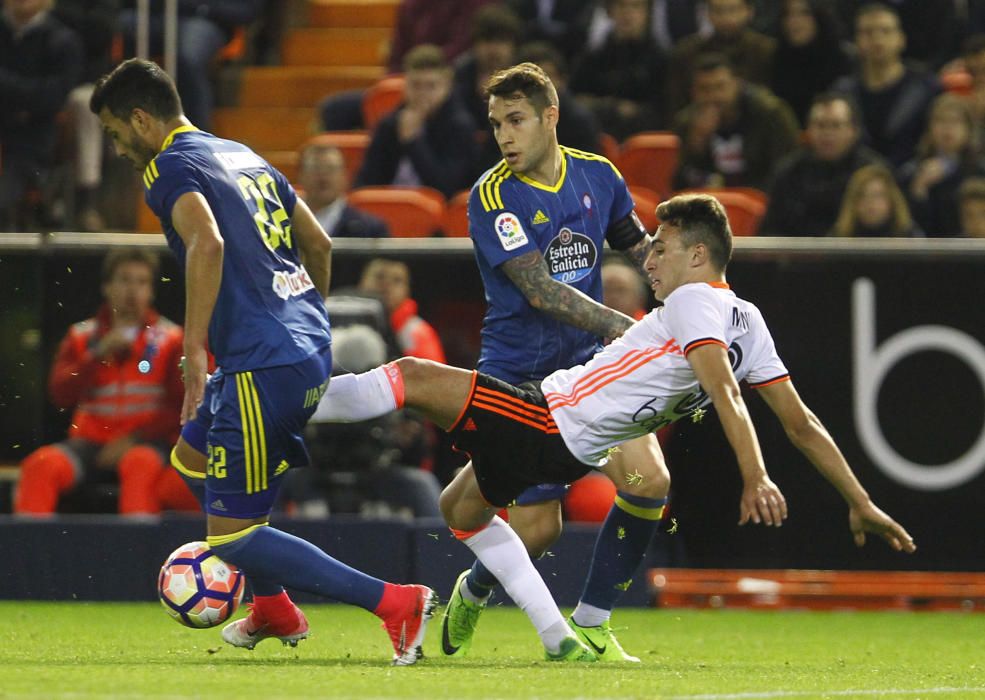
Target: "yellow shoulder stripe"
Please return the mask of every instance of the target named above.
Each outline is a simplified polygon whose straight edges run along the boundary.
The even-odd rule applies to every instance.
[[[144,183],[148,191],[159,176],[159,171],[156,162],[156,158],[154,158],[145,169],[143,176]]]
[[[491,170],[483,180],[479,183],[478,188],[481,202],[485,211],[488,212],[497,209],[503,209],[505,206],[502,200],[500,190],[503,181],[512,174],[504,160],[501,163]]]
[[[610,166],[617,176],[622,180],[622,175],[613,163],[605,157],[600,155],[564,146],[561,146],[561,151],[577,159],[603,162]]]

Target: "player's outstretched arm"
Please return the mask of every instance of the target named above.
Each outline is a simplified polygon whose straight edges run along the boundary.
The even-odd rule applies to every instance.
[[[701,386],[712,400],[727,438],[736,456],[744,484],[740,505],[740,526],[750,521],[779,527],[787,516],[787,507],[785,499],[777,486],[769,479],[764,464],[756,432],[736,381],[724,346],[710,343],[693,348],[686,356]]]
[[[506,261],[502,266],[503,271],[524,295],[531,306],[565,323],[605,338],[615,338],[620,336],[635,322],[632,318],[597,302],[573,287],[552,278],[540,251],[532,251]]]
[[[791,381],[782,381],[762,387],[758,390],[771,409],[779,418],[789,439],[811,462],[815,467],[839,492],[849,506],[849,525],[857,546],[865,545],[865,532],[877,534],[887,541],[892,548],[898,551],[913,552],[916,548],[912,538],[903,527],[876,506],[860,483],[848,464],[834,440],[820,421],[801,400]]]
[[[209,324],[221,284],[224,242],[210,206],[204,196],[198,192],[187,192],[178,198],[171,210],[172,224],[186,247],[186,310],[183,349],[184,354],[183,367],[185,394],[181,415],[181,424],[193,418],[204,394],[208,364],[206,348]]]
[[[292,231],[298,243],[303,263],[313,283],[323,298],[328,296],[330,282],[332,241],[303,200],[298,198],[291,220]]]

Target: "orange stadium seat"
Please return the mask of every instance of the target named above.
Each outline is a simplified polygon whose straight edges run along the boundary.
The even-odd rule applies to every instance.
[[[728,187],[724,188],[710,188],[686,190],[674,193],[679,194],[691,192],[700,192],[714,195],[725,207],[734,236],[753,236],[758,232],[759,226],[766,211],[768,202],[767,195],[761,191],[753,188],[741,187]]]
[[[601,133],[599,139],[601,154],[602,155],[618,166],[621,148],[615,137],[607,133]]]
[[[405,78],[401,75],[391,75],[380,80],[366,90],[362,103],[362,109],[364,124],[367,129],[372,130],[381,118],[396,108],[403,101]]]
[[[680,141],[676,134],[669,132],[643,132],[630,137],[623,144],[617,164],[628,184],[643,186],[652,190],[661,198],[668,196],[672,188],[672,179],[678,164]]]
[[[436,190],[425,187],[363,187],[351,191],[348,195],[348,201],[354,207],[373,214],[386,221],[394,237],[429,237],[442,228],[446,208],[444,196]]]
[[[468,222],[468,203],[471,191],[465,190],[456,194],[448,201],[442,229],[446,237],[469,237]]]
[[[331,145],[337,147],[341,152],[345,161],[348,178],[350,183],[355,181],[355,177],[361,166],[370,141],[370,137],[367,131],[339,131],[337,132],[322,132],[307,140],[304,145],[319,144]]]
[[[635,210],[642,223],[650,233],[654,233],[659,224],[655,211],[656,207],[661,201],[659,197],[654,191],[644,187],[635,185],[630,185],[629,190],[635,204]]]

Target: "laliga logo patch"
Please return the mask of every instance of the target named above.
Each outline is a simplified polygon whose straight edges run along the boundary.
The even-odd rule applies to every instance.
[[[504,250],[509,251],[513,250],[526,244],[528,240],[519,219],[515,214],[508,212],[503,212],[496,217],[494,227]]]

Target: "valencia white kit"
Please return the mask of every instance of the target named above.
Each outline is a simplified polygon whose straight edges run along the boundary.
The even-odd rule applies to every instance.
[[[737,297],[724,283],[693,283],[680,286],[667,297],[663,306],[652,311],[585,364],[554,372],[544,379],[541,387],[555,422],[568,449],[583,463],[601,467],[607,460],[611,446],[654,431],[711,403],[685,356],[694,349],[710,342],[726,348],[736,379],[756,388],[788,379],[788,372],[776,352],[773,340],[758,307]]]

